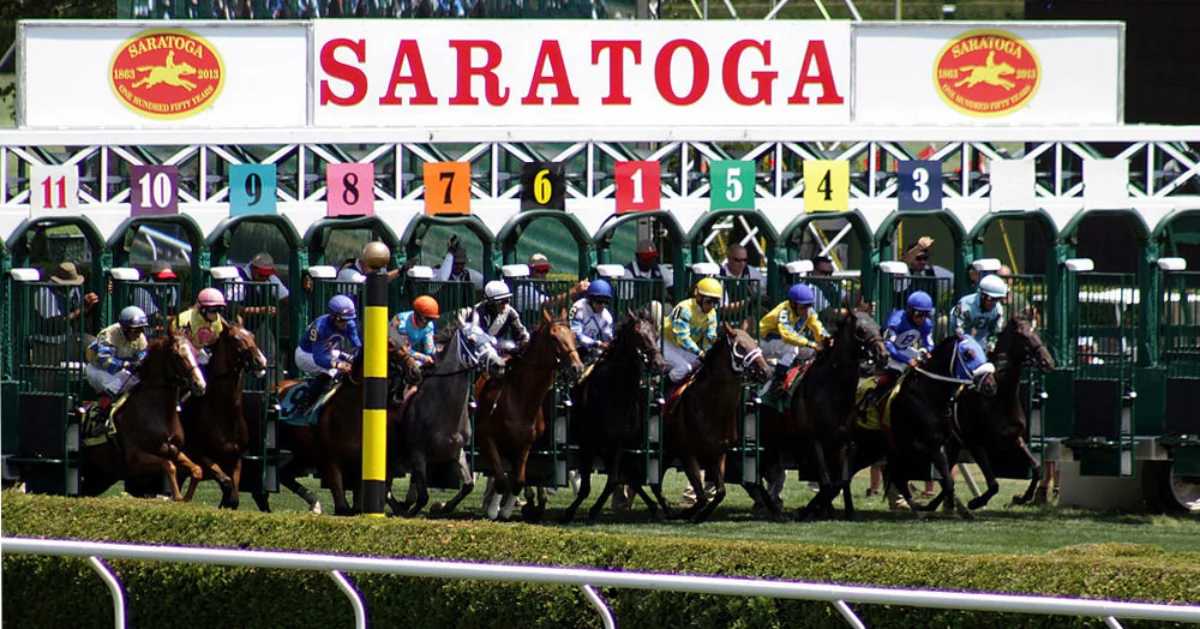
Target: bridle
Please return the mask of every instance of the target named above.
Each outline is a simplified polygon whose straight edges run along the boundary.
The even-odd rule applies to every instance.
[[[735,374],[743,375],[756,361],[762,357],[762,350],[758,347],[748,350],[743,350],[737,341],[728,341],[730,345],[730,362],[731,368]]]
[[[1023,367],[1036,367],[1040,369],[1045,369],[1051,367],[1042,359],[1043,353],[1049,353],[1044,344],[1036,335],[1031,335],[1020,332],[1014,332],[1019,338],[1024,340],[1028,346],[1027,351],[1020,364]],[[1008,356],[1010,352],[1006,351],[997,351],[994,363],[997,371],[1004,371],[1010,366]]]

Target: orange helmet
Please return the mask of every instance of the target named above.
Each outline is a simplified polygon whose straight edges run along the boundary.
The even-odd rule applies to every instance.
[[[440,315],[440,310],[438,302],[432,296],[426,295],[422,295],[415,298],[412,304],[415,311],[423,317],[429,319],[437,319]]]

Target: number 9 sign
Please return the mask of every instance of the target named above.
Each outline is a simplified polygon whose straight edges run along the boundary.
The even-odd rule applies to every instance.
[[[899,162],[898,169],[899,186],[898,191],[898,207],[899,211],[918,210],[937,210],[942,208],[942,182],[941,161],[912,160]]]
[[[564,168],[562,162],[531,162],[523,165],[521,173],[521,210],[540,209],[565,209],[564,200],[565,194]]]
[[[277,169],[275,164],[239,164],[231,166],[229,178],[230,184],[230,216],[262,214],[277,214],[276,186]]]
[[[374,173],[373,164],[365,163],[348,163],[346,164],[329,164],[326,174],[326,185],[327,217],[348,216],[370,216],[374,214]]]

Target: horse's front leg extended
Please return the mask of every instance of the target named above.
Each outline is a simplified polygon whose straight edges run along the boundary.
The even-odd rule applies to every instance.
[[[492,496],[486,503],[486,516],[493,521],[500,517],[501,502],[510,490],[510,483],[504,469],[502,460],[494,440],[487,436],[481,438],[483,452],[492,469]]]
[[[940,446],[932,452],[933,463],[938,472],[941,477],[939,481],[942,493],[946,496],[948,507],[952,504],[962,518],[969,519],[973,517],[968,509],[955,497],[954,484],[951,474],[951,469],[947,455],[944,447]]]
[[[968,502],[968,508],[974,510],[984,506],[999,492],[999,486],[994,473],[987,450],[982,444],[971,444],[970,449],[972,456],[985,478],[986,490],[980,495],[975,497]]]
[[[1034,498],[1037,487],[1042,477],[1042,467],[1041,462],[1037,457],[1033,455],[1023,437],[1018,436],[1015,443],[1022,453],[1031,464],[1031,480],[1025,491],[1022,495],[1013,497],[1012,502],[1014,504],[1021,505],[1030,503]]]
[[[708,468],[707,473],[712,476],[715,476],[714,480],[715,486],[715,493],[711,501],[694,516],[692,520],[693,523],[701,523],[707,520],[713,514],[715,510],[722,502],[726,495],[726,490],[724,478],[726,463],[726,454],[720,454],[716,463]]]
[[[695,456],[690,454],[684,458],[684,471],[686,476],[695,493],[695,503],[691,506],[671,516],[683,519],[685,518],[690,519],[707,504],[708,500],[703,484],[699,462]]]
[[[233,510],[237,510],[240,505],[240,499],[239,490],[242,467],[242,457],[234,454],[232,468],[232,472],[229,478],[230,482],[230,494],[228,498],[226,506]]]
[[[509,491],[505,496],[501,511],[501,518],[506,520],[510,518],[517,499],[525,485],[526,479],[526,467],[532,444],[530,443],[523,447],[514,463],[513,472],[510,476]],[[536,515],[536,507],[532,498],[527,504],[523,514],[528,519],[533,519]]]
[[[460,450],[456,467],[459,475],[460,483],[460,487],[458,493],[448,502],[440,506],[435,504],[431,509],[431,515],[444,515],[453,512],[465,497],[473,491],[475,481],[473,472],[468,464],[466,460],[466,455],[464,450]]]

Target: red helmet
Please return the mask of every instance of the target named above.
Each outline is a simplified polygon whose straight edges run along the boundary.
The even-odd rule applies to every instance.
[[[421,295],[414,299],[412,305],[415,312],[427,319],[437,319],[440,315],[440,310],[439,305],[435,298],[428,295]]]
[[[196,300],[201,307],[222,307],[226,306],[225,298],[221,291],[215,288],[209,288],[201,289]]]

